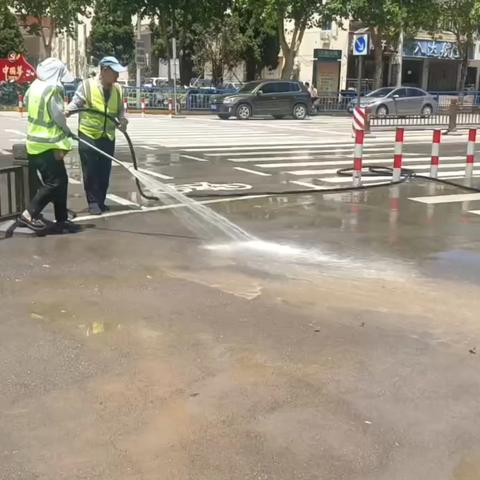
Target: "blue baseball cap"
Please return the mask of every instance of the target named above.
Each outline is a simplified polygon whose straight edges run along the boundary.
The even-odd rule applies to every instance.
[[[100,68],[101,67],[107,67],[118,73],[126,72],[127,68],[127,67],[121,65],[120,63],[115,57],[111,56],[107,56],[107,57],[102,58],[99,63]]]

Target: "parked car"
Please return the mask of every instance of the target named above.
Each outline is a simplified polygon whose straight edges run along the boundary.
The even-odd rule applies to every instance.
[[[65,97],[67,97],[69,102],[72,100],[75,93],[78,87],[82,80],[80,78],[76,78],[73,82],[69,83],[65,83],[63,84]]]
[[[272,115],[276,120],[289,116],[300,120],[305,119],[311,110],[312,102],[309,92],[303,83],[296,81],[264,80],[247,83],[236,93],[213,97],[211,105],[211,111],[216,113],[222,119],[227,119],[234,116],[242,120],[246,120],[255,115]]]
[[[379,117],[384,117],[388,115],[421,115],[425,117],[429,116],[438,112],[438,103],[432,95],[422,89],[410,87],[387,87],[378,89],[360,98],[360,106],[368,106],[371,110],[373,114]],[[358,103],[358,99],[353,99],[349,105],[349,111],[352,112],[354,108]]]

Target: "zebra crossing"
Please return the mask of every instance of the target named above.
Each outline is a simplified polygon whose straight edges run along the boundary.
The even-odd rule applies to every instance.
[[[353,162],[353,143],[350,119],[337,117],[318,117],[302,122],[291,120],[280,120],[223,121],[209,116],[180,118],[154,117],[130,117],[129,132],[137,152],[144,152],[139,158],[141,169],[153,176],[176,183],[194,182],[199,180],[212,183],[230,181],[234,183],[257,184],[262,181],[271,186],[277,183],[313,190],[329,189],[338,186],[349,186],[352,178],[337,176],[338,169],[351,167]],[[430,131],[406,131],[403,166],[420,174],[428,174],[430,169],[432,135]],[[441,144],[439,177],[446,179],[462,178],[465,174],[466,135],[444,137]],[[365,138],[363,166],[392,166],[394,150],[394,132],[375,132]],[[159,160],[158,153],[174,153],[178,159],[173,166]],[[23,140],[24,134],[20,125],[4,130],[8,136],[17,136],[16,140]],[[365,177],[361,180],[365,185],[392,180],[389,176],[379,177]],[[128,145],[122,135],[117,135],[117,143],[120,152]],[[411,200],[432,205],[427,195],[425,203],[416,198]],[[71,119],[71,127],[75,131],[76,121]],[[122,203],[120,198],[111,198],[115,203]],[[480,167],[474,170],[474,175],[480,175]],[[471,213],[480,214],[480,206]],[[472,197],[469,201],[477,202],[477,197]]]
[[[234,172],[242,172],[245,176],[270,177],[281,175],[289,182],[315,180],[315,184],[346,183],[349,179],[337,177],[337,170],[352,165],[353,145],[350,119],[335,117],[317,117],[304,122],[289,120],[253,120],[246,122],[231,120],[225,122],[211,116],[181,118],[136,118],[130,123],[129,132],[136,146],[146,151],[162,148],[178,152],[182,160],[203,163],[212,167],[229,165]],[[432,131],[406,131],[405,138],[404,166],[417,172],[427,174],[430,168]],[[443,142],[439,177],[444,178],[455,178],[463,175],[465,164],[465,143],[462,137],[444,137]],[[366,138],[364,150],[364,166],[374,165],[391,166],[393,161],[394,132],[376,132]],[[365,183],[378,181],[378,178],[364,178]],[[118,145],[125,145],[119,137]]]

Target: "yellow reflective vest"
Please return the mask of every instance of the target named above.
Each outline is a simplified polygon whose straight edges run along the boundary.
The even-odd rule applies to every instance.
[[[93,79],[87,79],[83,83],[86,100],[85,108],[93,109],[115,118],[119,116],[122,104],[122,95],[121,86],[114,84],[107,104],[105,101],[103,88],[97,80]],[[103,137],[107,137],[111,140],[115,140],[115,123],[105,116],[88,112],[81,112],[79,131],[92,139],[99,139]]]
[[[28,154],[33,155],[38,155],[50,150],[61,150],[68,151],[72,149],[72,142],[65,134],[63,130],[55,123],[49,111],[48,107],[49,103],[53,97],[58,95],[63,102],[63,95],[62,88],[58,86],[48,85],[36,79],[31,86],[28,92],[28,123],[26,145]]]

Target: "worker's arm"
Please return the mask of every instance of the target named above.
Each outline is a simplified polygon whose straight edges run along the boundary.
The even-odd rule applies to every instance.
[[[66,108],[66,113],[67,117],[74,111],[78,110],[85,107],[86,103],[86,99],[85,90],[83,81],[78,87],[71,101]]]
[[[63,100],[60,94],[54,94],[51,98],[47,106],[50,115],[53,120],[58,127],[60,127],[67,136],[72,136],[72,133],[70,129],[67,124],[66,117],[63,108]]]
[[[118,118],[120,125],[120,129],[125,132],[127,130],[128,122],[128,121],[125,115],[125,112],[123,100],[123,96],[124,95],[120,94],[120,104],[119,109]],[[123,89],[118,85],[117,86],[120,92]]]

